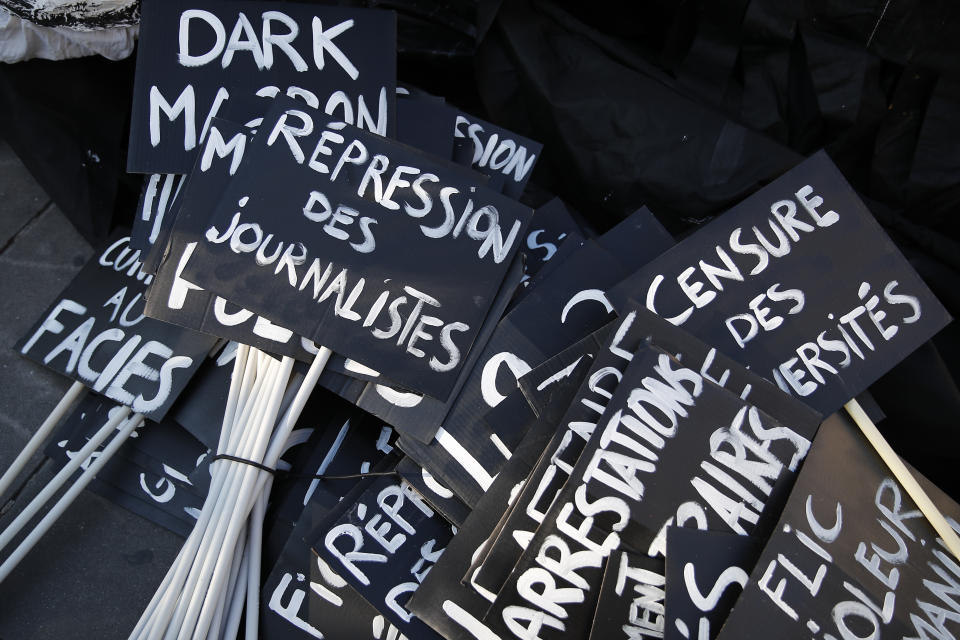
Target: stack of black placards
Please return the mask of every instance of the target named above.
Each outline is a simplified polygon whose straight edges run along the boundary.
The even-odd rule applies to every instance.
[[[131,231],[111,238],[16,348],[91,388],[46,447],[71,476],[105,459],[93,489],[185,537],[185,547],[130,637],[235,637],[245,620],[247,638],[519,639],[572,638],[808,638],[955,637],[960,566],[942,526],[959,529],[960,507],[921,478],[938,514],[894,471],[841,409],[869,405],[868,386],[944,326],[950,318],[824,152],[815,154],[678,243],[645,207],[601,235],[557,198],[533,210],[521,201],[542,146],[396,79],[396,18],[390,11],[280,2],[144,2],[127,170],[147,175]],[[111,451],[102,442],[119,423],[129,440]]]

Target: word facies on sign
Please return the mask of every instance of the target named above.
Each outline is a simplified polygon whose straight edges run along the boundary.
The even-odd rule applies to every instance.
[[[301,100],[304,104],[381,135],[391,135],[395,131],[396,19],[393,12],[280,2],[266,6],[256,2],[187,2],[183,0],[147,0],[142,7],[129,153],[128,171],[152,173],[188,173],[211,123],[228,101],[261,99],[270,100],[282,94]],[[256,108],[247,119],[253,121],[262,114]]]
[[[777,384],[827,416],[860,392],[950,321],[947,312],[900,253],[825,153],[820,152],[777,179],[616,286],[609,295],[619,308],[629,297],[699,337]]]
[[[94,390],[154,420],[160,420],[213,346],[215,338],[151,319],[143,315],[145,289],[152,277],[140,270],[139,251],[131,251],[128,236],[118,233],[113,235],[16,346],[20,353],[90,387]]]
[[[278,101],[264,119],[263,130],[250,144],[241,165],[213,213],[183,277],[286,328],[372,368],[401,387],[443,399],[447,398],[520,243],[532,212],[508,198],[477,185],[458,167],[429,157],[403,145],[338,122],[330,122],[318,112],[290,106],[292,101]]]

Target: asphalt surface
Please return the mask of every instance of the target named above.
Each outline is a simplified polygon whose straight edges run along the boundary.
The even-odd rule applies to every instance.
[[[175,535],[85,490],[27,557],[0,586],[0,640],[89,638],[94,639],[126,638],[179,550],[182,541]],[[13,347],[93,253],[91,248],[47,196],[4,141],[0,140],[0,385],[0,470],[5,470],[70,385],[70,381],[18,355]],[[12,490],[0,498],[0,527],[6,527],[57,470],[38,453]],[[0,560],[5,559],[17,541],[0,552]]]

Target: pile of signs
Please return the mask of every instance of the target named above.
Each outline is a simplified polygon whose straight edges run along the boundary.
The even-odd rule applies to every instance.
[[[245,602],[248,638],[560,638],[955,637],[960,628],[960,564],[865,439],[839,410],[950,320],[824,153],[817,154],[677,244],[645,208],[598,237],[556,200],[532,211],[519,202],[541,146],[396,81],[394,14],[305,4],[144,0],[128,170],[148,174],[132,232],[113,237],[18,345],[21,352],[91,388],[46,448],[72,474],[92,464],[95,437],[126,407],[147,419],[90,486],[182,536],[217,522],[227,472],[273,488],[269,499],[207,566],[219,579],[177,564],[165,581],[218,592],[214,604],[179,604],[159,592],[133,637],[236,635]],[[270,424],[257,456],[239,456],[219,427],[238,424],[241,412]],[[252,382],[245,372],[283,358],[291,382]],[[929,484],[925,490],[958,531],[960,507]],[[260,499],[243,481],[244,519]],[[274,388],[275,401],[253,401],[256,385]],[[300,383],[310,362],[317,387]]]

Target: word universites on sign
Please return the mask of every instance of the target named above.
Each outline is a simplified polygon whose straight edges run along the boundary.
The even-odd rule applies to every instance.
[[[698,336],[827,415],[858,394],[949,321],[948,314],[889,239],[825,153],[811,157],[651,263],[613,289],[610,296],[619,307],[628,297]]]

